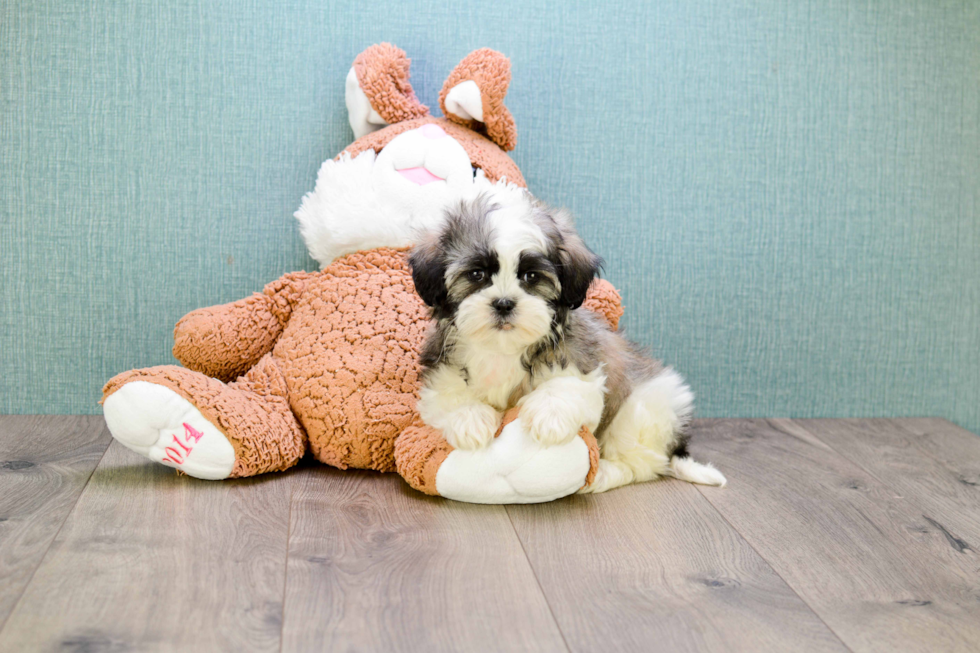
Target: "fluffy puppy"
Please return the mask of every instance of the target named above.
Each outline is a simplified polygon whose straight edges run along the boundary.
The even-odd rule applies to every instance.
[[[524,191],[498,184],[492,191],[449,210],[440,230],[425,235],[408,256],[416,288],[435,318],[422,355],[423,383],[418,408],[425,423],[441,430],[450,445],[464,450],[484,447],[493,439],[503,412],[516,404],[530,436],[546,446],[571,440],[584,423],[596,436],[602,453],[595,482],[582,491],[597,492],[666,475],[707,485],[724,485],[726,479],[714,467],[693,462],[686,451],[693,396],[682,377],[609,328],[602,318],[580,307],[602,263],[577,234],[567,213],[547,207]]]

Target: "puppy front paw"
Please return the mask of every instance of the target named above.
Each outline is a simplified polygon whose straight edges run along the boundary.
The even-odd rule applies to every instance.
[[[564,444],[576,436],[582,425],[578,408],[565,399],[556,397],[550,393],[530,393],[521,404],[520,417],[531,438],[543,445],[548,446]]]
[[[457,409],[451,414],[442,430],[444,436],[448,443],[456,449],[471,450],[483,448],[492,441],[500,424],[501,416],[493,407],[485,404],[471,404]]]

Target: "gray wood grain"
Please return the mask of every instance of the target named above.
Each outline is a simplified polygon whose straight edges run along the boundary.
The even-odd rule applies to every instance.
[[[0,630],[58,531],[68,516],[78,497],[112,439],[99,416],[0,416]]]
[[[575,496],[544,506],[508,506],[508,511],[571,651],[688,651],[846,651],[838,639],[723,518],[692,486],[676,481],[662,481],[623,488],[600,495]]]
[[[976,651],[980,645],[980,559],[972,548],[955,547],[944,530],[924,517],[921,510],[896,490],[855,465],[801,426],[760,420],[708,420],[695,423],[696,450],[726,471],[730,484],[724,491],[698,488],[702,493],[853,651]]]
[[[916,435],[914,442],[921,451],[939,461],[955,473],[958,483],[980,490],[980,436],[943,419],[927,418],[903,418],[889,421]]]
[[[113,441],[0,634],[0,651],[39,650],[118,651],[129,650],[156,651],[279,650],[289,507],[290,473],[229,482],[212,482],[177,476],[171,469],[149,462]]]
[[[279,475],[216,484],[183,477],[112,444],[99,417],[1,417],[0,422],[0,624],[0,651],[39,650],[337,650],[842,650],[842,642],[855,651],[980,651],[980,438],[943,420],[706,420],[695,423],[694,456],[717,463],[731,481],[724,490],[664,481],[536,506],[472,506],[419,495],[394,476],[310,466]]]
[[[309,469],[293,498],[283,640],[283,651],[550,651],[566,649],[503,507],[470,505],[429,497],[409,489],[398,476],[317,467]]]
[[[923,517],[945,532],[956,546],[980,550],[980,438],[965,431],[957,432],[958,427],[938,419],[909,424],[909,428],[904,428],[901,420],[864,419],[796,420],[795,424],[810,432],[855,464],[896,491],[910,503],[919,507]],[[915,433],[916,423],[925,427],[924,431]],[[780,423],[785,429],[791,424]]]

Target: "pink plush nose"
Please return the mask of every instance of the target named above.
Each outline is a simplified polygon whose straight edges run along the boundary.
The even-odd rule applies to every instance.
[[[434,124],[426,124],[420,129],[424,137],[431,139],[436,139],[447,136],[446,132],[440,127]]]

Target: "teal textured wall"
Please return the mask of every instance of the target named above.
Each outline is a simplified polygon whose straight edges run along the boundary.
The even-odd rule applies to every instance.
[[[575,210],[587,240],[608,260],[607,276],[623,290],[628,332],[689,376],[703,416],[830,416],[939,415],[980,431],[980,3],[925,0],[883,2],[684,0],[648,3],[494,1],[441,7],[421,0],[394,3],[189,0],[111,2],[5,1],[0,8],[0,293],[0,412],[96,412],[101,383],[127,368],[169,363],[173,323],[189,309],[244,297],[287,271],[312,268],[291,216],[321,162],[349,144],[342,85],[353,57],[370,43],[392,40],[413,57],[413,83],[424,101],[435,107],[442,82],[456,62],[475,47],[490,46],[510,55],[515,73],[508,100],[521,134],[514,157],[537,195]]]

